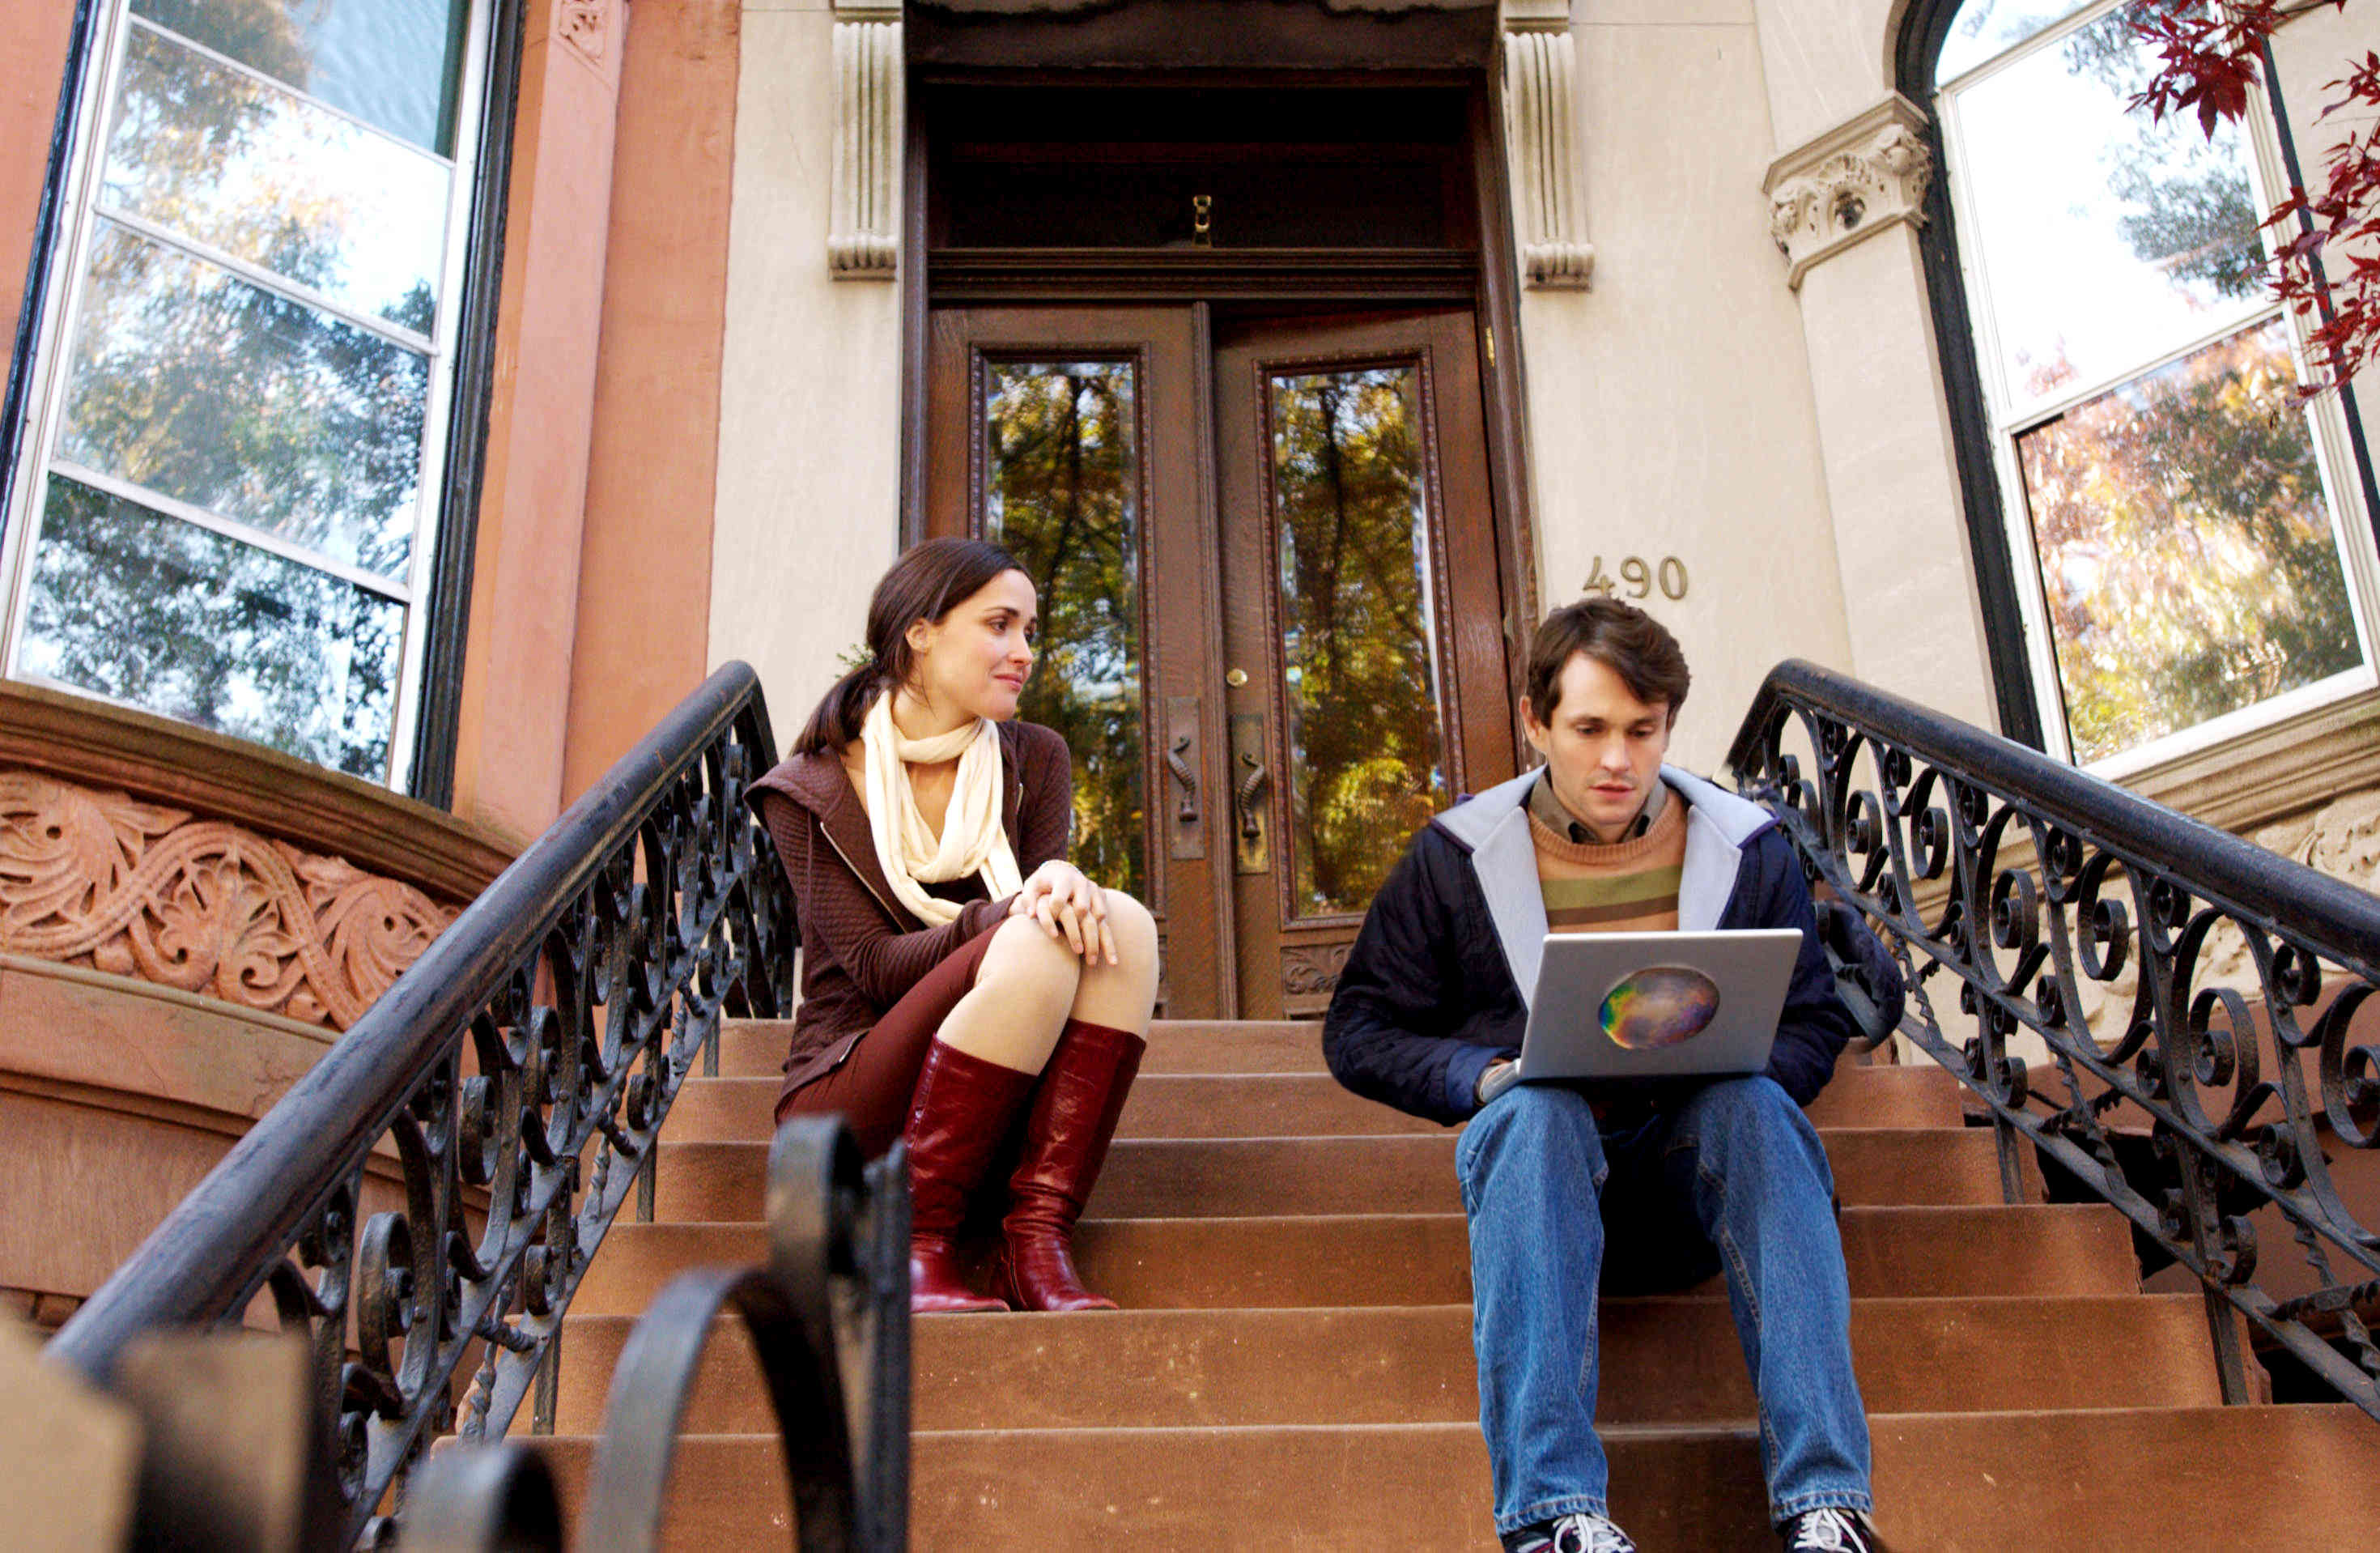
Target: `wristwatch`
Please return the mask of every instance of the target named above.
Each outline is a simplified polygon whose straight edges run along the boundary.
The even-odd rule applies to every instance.
[[[1483,1107],[1513,1085],[1518,1080],[1518,1063],[1511,1059],[1498,1059],[1490,1063],[1482,1073],[1474,1088],[1479,1104]]]

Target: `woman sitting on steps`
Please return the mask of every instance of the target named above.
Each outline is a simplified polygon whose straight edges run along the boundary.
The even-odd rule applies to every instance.
[[[1099,889],[1064,859],[1073,801],[1069,750],[1051,729],[1013,721],[1033,659],[1038,601],[1032,582],[1003,550],[981,540],[943,538],[905,552],[877,585],[868,616],[865,661],[827,692],[784,761],[757,783],[752,796],[793,885],[803,941],[803,989],[776,1115],[841,1111],[870,1157],[906,1136],[912,1182],[912,1311],[1114,1309],[1078,1280],[1070,1244],[1140,1060],[1158,979],[1157,932],[1148,910],[1123,892]],[[990,1296],[968,1288],[953,1254],[953,1235],[1004,1140],[1021,1132]]]

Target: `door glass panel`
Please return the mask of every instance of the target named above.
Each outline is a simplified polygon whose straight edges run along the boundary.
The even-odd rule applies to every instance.
[[[410,552],[429,378],[426,357],[105,223],[94,242],[58,456],[265,529],[336,559],[402,580]]]
[[[1062,734],[1074,758],[1074,861],[1095,881],[1147,899],[1142,662],[1140,487],[1134,366],[1122,361],[1017,362],[986,362],[984,534],[1009,550],[1030,575],[1039,593],[1040,634],[1038,664],[1020,704],[1020,716]]]
[[[30,673],[370,779],[384,777],[402,649],[404,606],[340,578],[53,474],[20,648],[20,664]]]
[[[128,45],[119,105],[101,188],[101,201],[314,288],[340,303],[426,334],[433,322],[436,273],[443,248],[449,169],[442,163],[147,30],[135,30]]]
[[[1348,370],[1273,374],[1267,387],[1285,708],[1293,916],[1334,916],[1362,911],[1413,833],[1449,801],[1422,439],[1418,370],[1410,364]]]
[[[311,95],[325,103],[446,156],[452,154],[461,51],[470,0],[132,0],[133,13]]]
[[[2098,396],[2016,439],[2076,759],[2089,762],[2355,667],[2362,659],[2306,413],[2290,403],[2295,382],[2285,322],[2275,318]]]

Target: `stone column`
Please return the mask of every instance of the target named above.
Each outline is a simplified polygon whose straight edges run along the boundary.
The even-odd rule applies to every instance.
[[[1952,435],[1917,237],[1933,168],[1922,109],[1896,92],[1775,160],[1763,185],[1771,203],[1771,229],[1799,298],[1855,674],[1981,727],[1998,726]]]

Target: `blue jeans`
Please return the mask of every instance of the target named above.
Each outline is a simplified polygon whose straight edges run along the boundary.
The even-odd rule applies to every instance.
[[[1832,1176],[1815,1128],[1770,1078],[1718,1080],[1630,1131],[1603,1135],[1585,1098],[1568,1087],[1517,1085],[1486,1107],[1463,1134],[1455,1158],[1469,1224],[1482,1427],[1490,1456],[1499,1534],[1578,1511],[1606,1514],[1609,1462],[1595,1431],[1599,1292],[1681,1288],[1722,1269],[1738,1334],[1758,1398],[1762,1456],[1773,1521],[1821,1507],[1870,1511],[1870,1438],[1852,1365],[1849,1286],[1832,1205]]]

